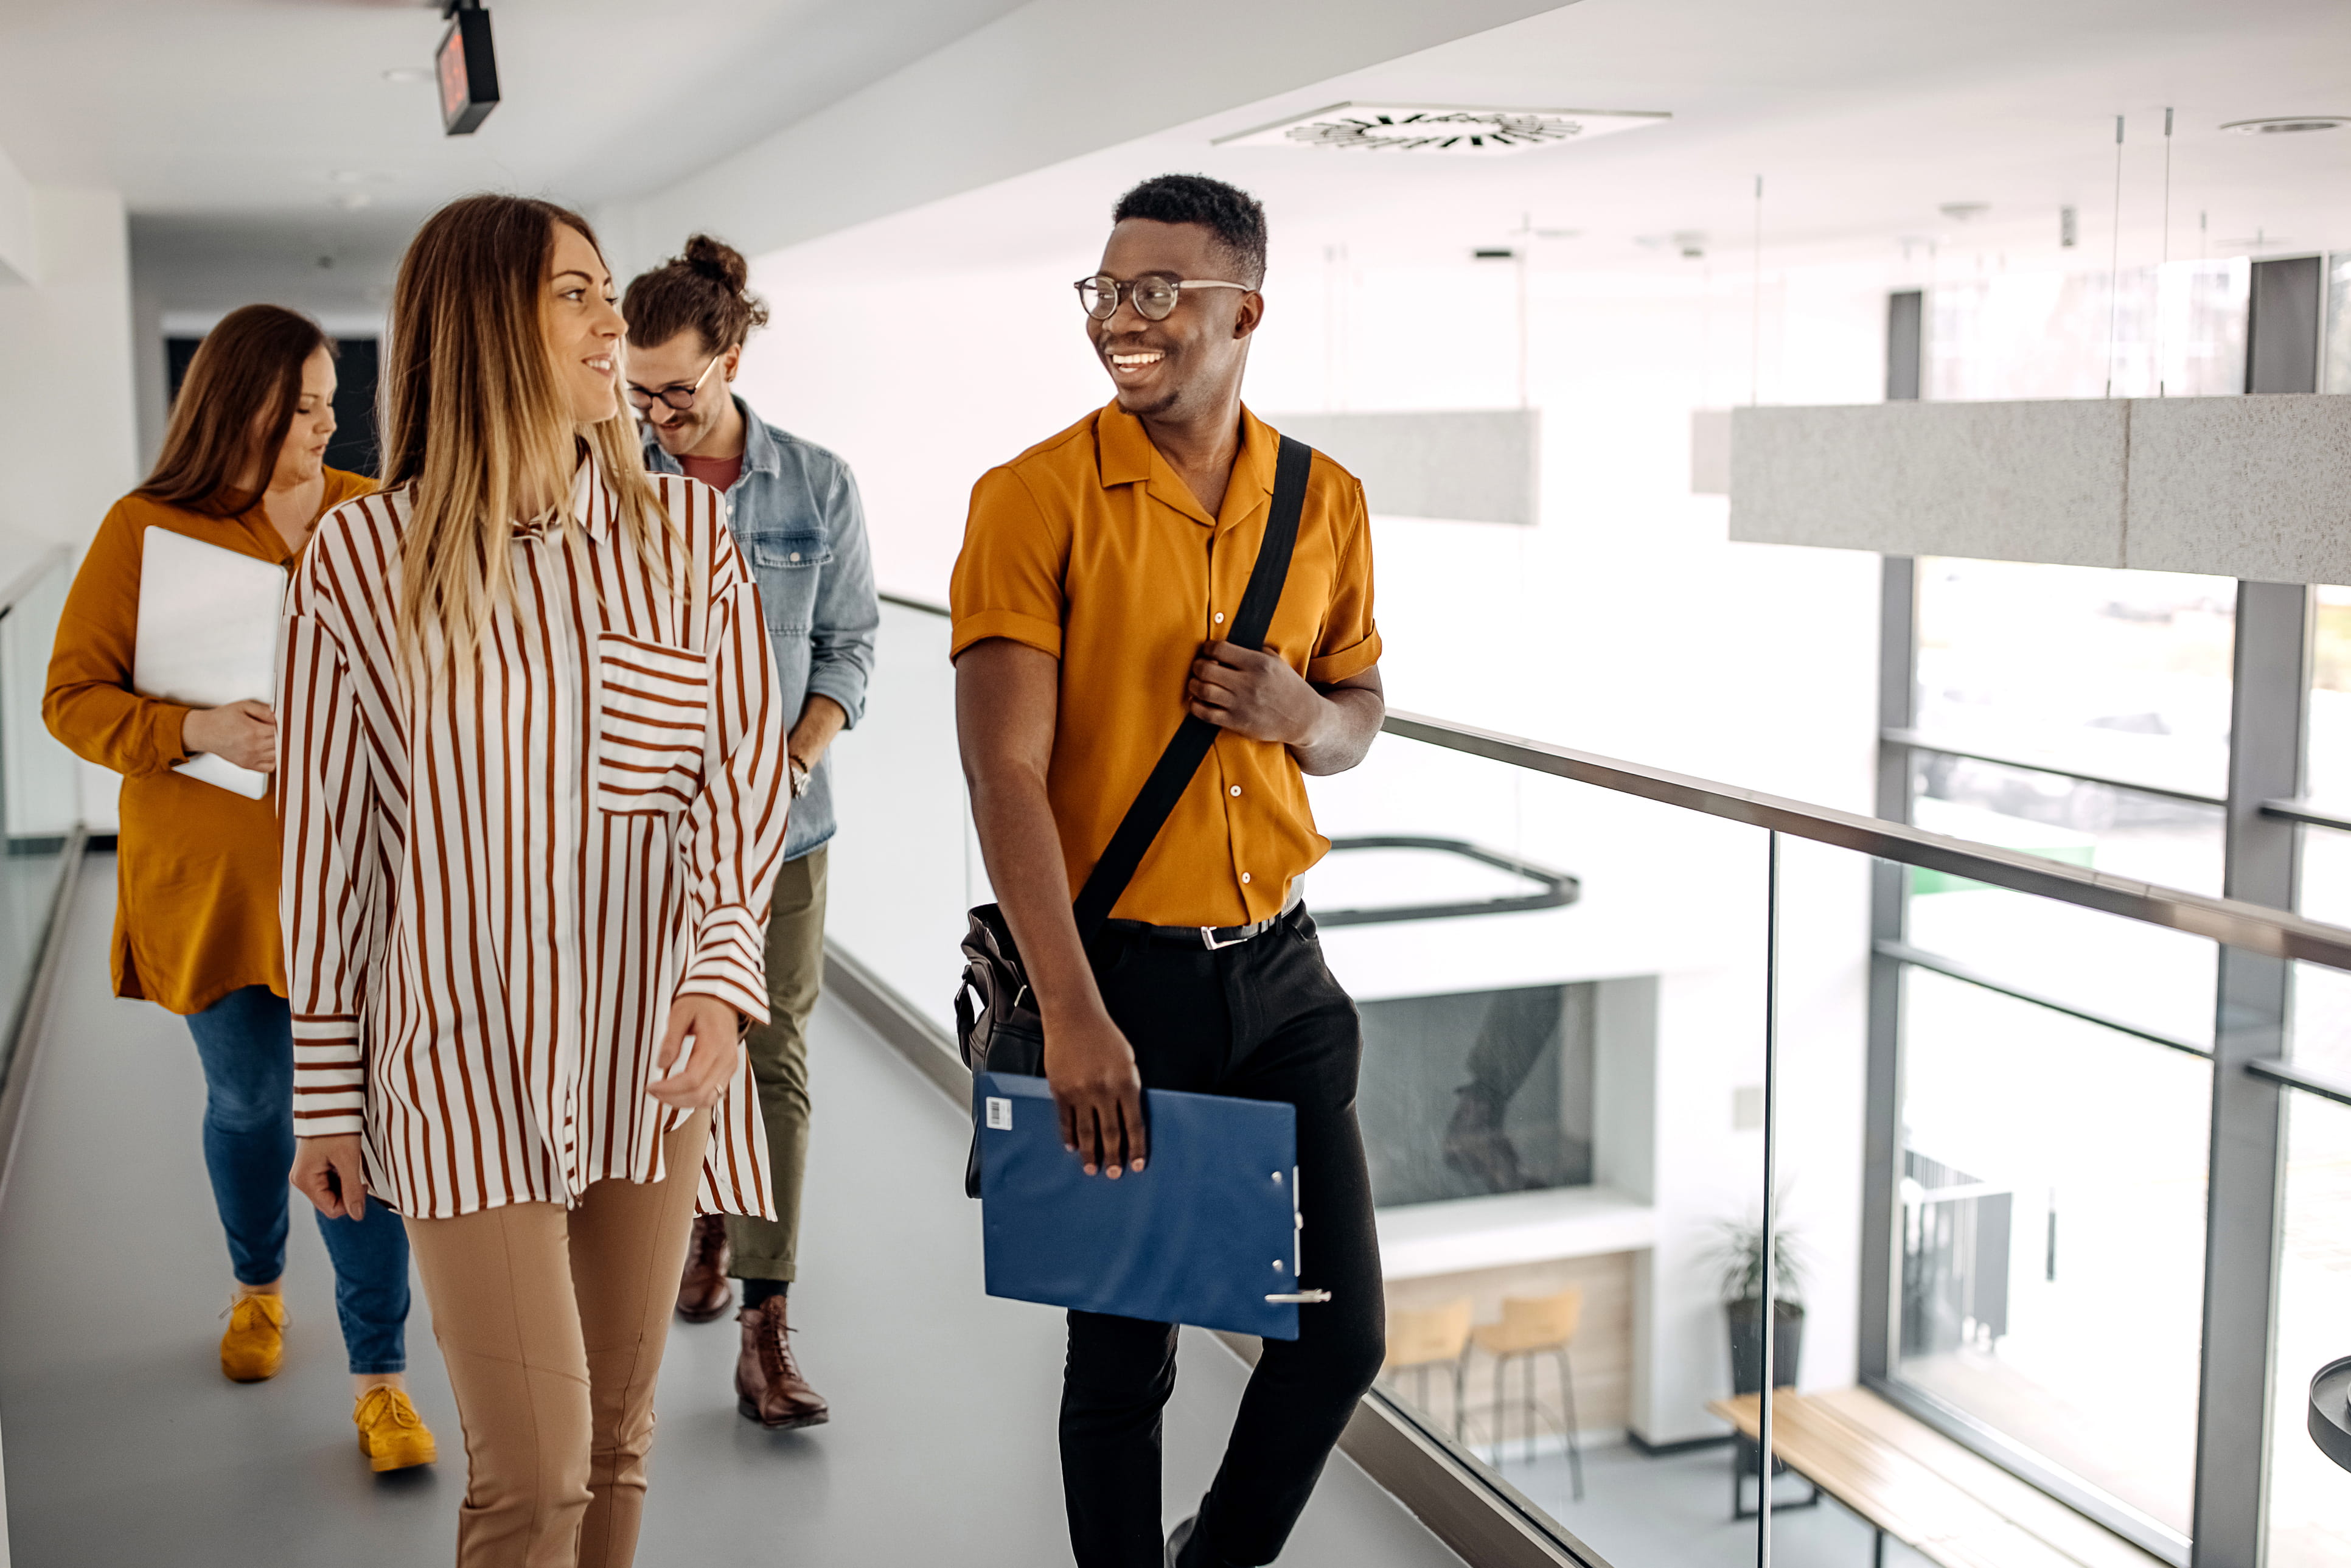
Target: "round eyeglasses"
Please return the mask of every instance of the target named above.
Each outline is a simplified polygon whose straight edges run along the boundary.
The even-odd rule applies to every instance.
[[[1224,288],[1249,291],[1250,286],[1218,280],[1175,279],[1155,276],[1123,281],[1102,274],[1077,281],[1073,286],[1089,318],[1104,322],[1115,315],[1123,294],[1146,320],[1163,321],[1174,311],[1183,289]]]
[[[656,399],[674,411],[683,412],[691,408],[702,385],[707,379],[718,358],[724,357],[724,350],[706,363],[705,369],[691,386],[672,385],[657,390],[644,388],[633,382],[627,383],[626,393],[631,402],[641,411],[649,411]]]

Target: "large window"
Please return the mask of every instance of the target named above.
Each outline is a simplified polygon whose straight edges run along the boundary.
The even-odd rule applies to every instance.
[[[1916,967],[1907,976],[1904,1040],[1898,1377],[2146,1517],[2186,1534],[2192,1504],[2210,1071],[2209,1061]]]

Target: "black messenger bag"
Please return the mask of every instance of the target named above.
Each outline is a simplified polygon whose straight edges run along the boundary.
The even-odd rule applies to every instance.
[[[972,1072],[995,1071],[1042,1076],[1043,1039],[1040,1018],[1008,925],[998,904],[973,907],[962,948],[967,963],[955,1000],[959,1053]],[[1081,944],[1090,946],[1219,733],[1217,727],[1187,713],[1104,849],[1073,904],[1073,914]],[[1312,451],[1286,435],[1280,440],[1276,477],[1264,538],[1231,629],[1230,641],[1251,649],[1262,648],[1286,579],[1300,524]],[[976,1126],[965,1176],[967,1197],[978,1197],[980,1189],[979,1144]]]

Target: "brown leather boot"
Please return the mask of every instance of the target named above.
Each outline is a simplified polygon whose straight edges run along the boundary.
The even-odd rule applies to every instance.
[[[675,1309],[689,1322],[705,1322],[716,1320],[730,1307],[734,1298],[727,1275],[728,1244],[725,1217],[714,1214],[695,1218]]]
[[[823,1424],[830,1418],[828,1404],[806,1381],[797,1365],[790,1345],[786,1297],[778,1295],[737,1314],[743,1332],[736,1379],[739,1413],[770,1429],[798,1428]]]

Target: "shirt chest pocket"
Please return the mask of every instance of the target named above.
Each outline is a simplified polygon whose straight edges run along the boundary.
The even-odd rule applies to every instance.
[[[701,787],[710,678],[705,657],[691,650],[608,632],[598,637],[595,712],[597,740],[594,782],[597,809],[616,813],[674,812],[689,805]]]
[[[817,529],[758,533],[740,539],[742,549],[754,568],[771,630],[783,633],[806,632],[812,624],[821,568],[833,559],[827,535]]]

